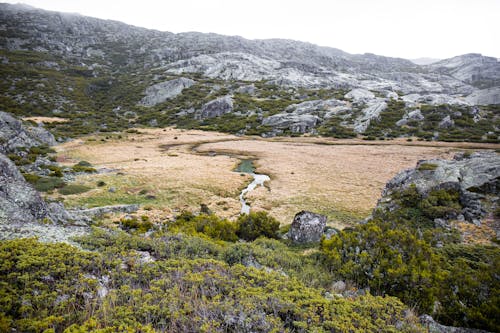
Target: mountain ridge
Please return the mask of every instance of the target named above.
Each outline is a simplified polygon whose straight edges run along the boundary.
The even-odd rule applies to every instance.
[[[118,127],[131,126],[136,121],[145,125],[207,126],[200,107],[226,94],[228,101],[235,97],[235,108],[227,108],[228,112],[216,112],[210,128],[221,130],[228,121],[239,126],[231,131],[245,134],[249,126],[261,128],[255,134],[275,135],[297,130],[315,133],[333,117],[336,131],[342,126],[363,134],[373,121],[380,120],[392,100],[400,100],[398,115],[390,131],[412,134],[421,133],[416,129],[409,132],[404,128],[415,121],[407,121],[407,114],[424,105],[445,105],[471,108],[476,106],[500,104],[500,63],[495,58],[474,54],[462,55],[421,67],[407,59],[386,57],[370,53],[350,54],[339,49],[286,39],[264,39],[250,40],[237,36],[226,36],[213,33],[186,32],[177,34],[132,26],[119,22],[5,4],[0,4],[0,47],[4,76],[4,105],[12,105],[14,114],[27,115],[37,111],[41,115],[65,113],[81,113],[82,109],[95,118],[95,110],[113,117],[120,113],[123,123]],[[145,107],[140,103],[156,85],[178,89],[166,82],[181,77],[198,82],[180,95],[164,91],[159,93],[171,98],[152,98],[161,102]],[[354,99],[355,103],[319,103],[323,109],[302,111],[299,115],[284,110],[291,104],[298,104],[308,100],[348,99],[361,92],[364,97]],[[439,112],[440,121],[426,127],[424,138],[437,138],[440,123],[452,128],[464,110]],[[258,95],[247,97],[239,96],[239,89],[248,84],[258,85]],[[495,118],[490,109],[479,113],[470,109],[467,113],[484,115],[474,120]],[[480,133],[474,134],[475,139],[496,133],[494,127],[486,130],[484,125]],[[263,132],[269,123],[275,124],[270,132]],[[49,71],[52,83],[47,87],[46,81]],[[327,106],[345,104],[340,110]],[[389,131],[385,130],[376,134],[387,136]],[[186,91],[194,93],[190,98],[185,95]],[[263,103],[262,98],[275,101]],[[87,123],[83,115],[79,121]],[[351,89],[358,93],[348,95]],[[452,121],[444,121],[448,115]]]

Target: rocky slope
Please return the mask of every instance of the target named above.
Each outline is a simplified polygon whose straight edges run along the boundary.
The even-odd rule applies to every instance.
[[[434,218],[435,226],[450,227],[450,221],[465,221],[480,226],[485,219],[490,219],[490,226],[497,233],[497,239],[500,235],[500,222],[495,211],[500,205],[500,155],[494,152],[479,152],[468,155],[459,154],[452,160],[430,160],[420,161],[414,169],[402,171],[387,183],[378,204],[377,209],[393,211],[400,208],[397,199],[401,197],[401,193],[409,193],[414,191],[424,200],[428,200],[430,204],[443,207],[449,206],[454,208],[436,209],[429,216]]]
[[[139,205],[123,205],[99,207],[88,209],[79,209],[67,210],[62,203],[45,201],[36,186],[41,185],[41,181],[46,181],[45,185],[57,181],[62,187],[64,177],[69,178],[75,177],[71,171],[63,173],[61,168],[45,153],[55,142],[54,137],[44,128],[40,126],[31,126],[4,112],[0,112],[0,239],[6,239],[22,237],[36,237],[44,241],[69,241],[72,237],[84,235],[89,232],[89,226],[93,218],[109,213],[124,212],[129,213],[137,210]],[[30,179],[39,181],[27,182]]]
[[[3,94],[0,106],[6,111],[20,115],[34,114],[63,116],[71,119],[71,124],[54,125],[62,134],[71,136],[97,131],[119,130],[139,124],[150,126],[176,125],[214,129],[248,134],[277,135],[309,132],[344,137],[365,133],[369,136],[418,136],[422,138],[455,140],[463,128],[476,127],[476,132],[465,134],[465,140],[498,140],[499,124],[496,108],[484,107],[474,109],[475,105],[500,105],[500,63],[497,59],[475,54],[464,55],[423,66],[404,59],[384,57],[372,54],[353,55],[334,48],[322,47],[307,43],[283,39],[249,40],[235,36],[225,36],[192,32],[176,34],[139,28],[117,22],[41,10],[27,6],[0,4],[0,69],[3,78],[0,82]],[[425,118],[395,125],[409,113],[427,106],[432,107],[445,104],[461,110],[439,111],[440,122],[448,116],[460,118],[459,114],[476,112],[475,123],[458,124],[445,131],[432,122],[436,114],[428,115],[422,112]],[[370,130],[371,123],[382,120],[391,108],[386,107],[392,99],[405,101],[398,118],[382,124],[377,130]],[[223,97],[234,102],[230,108],[223,102],[224,109],[207,112],[208,103]],[[255,82],[251,95],[241,88],[249,85],[249,81]],[[294,108],[286,109],[290,104],[299,104]],[[475,124],[482,119],[485,123]],[[362,91],[362,97],[355,95]]]

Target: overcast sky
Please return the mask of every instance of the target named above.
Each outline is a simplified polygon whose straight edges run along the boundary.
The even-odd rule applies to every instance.
[[[242,36],[246,38],[281,38],[294,39],[338,48],[350,53],[363,53],[368,52],[388,56],[408,58],[430,57],[435,58],[445,58],[472,52],[500,58],[500,0],[304,0],[157,0],[127,0],[115,1],[93,0],[22,0],[21,2],[45,9],[76,13],[100,18],[117,20],[133,25],[165,31],[177,32],[196,31]],[[8,1],[15,4],[21,1]]]

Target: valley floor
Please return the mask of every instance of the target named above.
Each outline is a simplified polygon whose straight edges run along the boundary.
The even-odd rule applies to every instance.
[[[65,196],[65,204],[71,206],[95,206],[125,203],[140,203],[147,209],[142,213],[158,221],[184,210],[198,211],[202,203],[219,216],[234,218],[240,213],[239,193],[250,181],[250,176],[233,171],[241,159],[253,159],[259,173],[269,174],[271,181],[247,195],[253,211],[266,210],[283,224],[290,224],[294,214],[302,210],[310,210],[327,215],[332,226],[342,228],[368,216],[375,205],[386,182],[401,170],[415,166],[418,160],[434,158],[450,158],[457,150],[497,148],[497,145],[429,142],[397,140],[389,141],[339,140],[311,137],[263,139],[256,137],[239,137],[220,133],[168,128],[164,129],[141,129],[139,133],[127,133],[86,137],[57,146],[59,162],[71,164],[79,160],[89,161],[101,172],[97,175],[77,176],[76,183],[90,185],[95,189],[82,194]],[[98,188],[95,184],[102,180],[106,185]]]

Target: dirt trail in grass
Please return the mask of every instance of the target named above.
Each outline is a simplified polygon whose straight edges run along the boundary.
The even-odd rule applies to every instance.
[[[186,131],[168,128],[141,130],[142,134],[123,134],[121,139],[116,137],[102,142],[102,137],[81,139],[58,146],[59,160],[69,164],[85,159],[99,168],[105,168],[117,171],[95,176],[82,176],[77,179],[78,183],[91,185],[102,179],[107,185],[80,195],[66,197],[67,204],[75,206],[80,205],[95,206],[107,204],[139,202],[150,209],[148,214],[156,215],[160,220],[184,209],[198,211],[201,203],[207,204],[212,211],[222,216],[233,218],[240,214],[239,193],[251,180],[250,176],[233,172],[239,158],[250,157],[255,159],[256,172],[269,175],[272,179],[263,187],[259,187],[247,195],[253,211],[264,210],[268,211],[284,224],[290,223],[295,213],[304,209],[314,211],[328,215],[333,226],[342,227],[367,216],[375,205],[385,183],[401,170],[414,166],[418,160],[438,157],[449,158],[456,149],[453,144],[435,145],[431,147],[419,142],[411,143],[401,141],[385,142],[364,142],[360,140],[337,140],[310,138],[267,139],[238,137],[214,132]],[[481,148],[495,148],[495,146],[481,146]],[[111,186],[116,191],[110,192]]]

